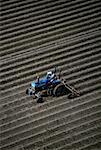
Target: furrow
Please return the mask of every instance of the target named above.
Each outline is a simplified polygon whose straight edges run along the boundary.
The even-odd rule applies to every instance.
[[[56,45],[58,44],[54,45],[54,47],[53,48],[49,47],[45,47],[44,50],[42,47],[38,48],[38,51],[35,51],[33,54],[33,50],[30,50],[26,53],[22,55],[22,59],[20,56],[21,56],[20,54],[15,57],[11,54],[10,58],[11,57],[13,56],[13,58],[12,59],[8,59],[6,58],[8,61],[8,63],[4,61],[2,61],[1,70],[3,73],[3,67],[5,67],[5,72],[8,67],[10,64],[10,69],[12,66],[12,70],[14,65],[15,68],[17,65],[20,65],[19,67],[21,67],[21,64],[23,65],[29,63],[33,60],[33,61],[37,61],[49,56],[50,53],[51,56],[51,54],[55,53],[60,52],[60,50],[63,52],[68,51],[68,52],[73,50],[75,54],[75,52],[76,50],[81,48],[81,46],[83,50],[85,48],[83,47],[93,46],[94,43],[96,45],[98,42],[99,44],[100,38],[99,29],[98,31],[96,30],[90,30],[92,31],[85,33],[87,34],[78,34],[78,36],[70,36],[72,37],[64,40],[66,41],[62,42],[61,40],[61,45]],[[68,40],[70,41],[69,45],[67,44]],[[83,42],[81,45],[80,41],[84,41]],[[47,50],[49,53],[49,54],[47,54]],[[5,66],[6,64],[7,66],[7,67]],[[95,34],[96,32],[96,36]],[[40,58],[39,56],[40,54]],[[27,61],[26,59],[27,57]],[[67,47],[68,46],[70,47]],[[57,52],[54,52],[55,51]]]
[[[13,116],[13,114],[10,118],[9,116],[9,121],[10,123],[2,121],[5,122],[1,125],[1,129],[5,132],[5,131],[9,131],[10,129],[13,130],[15,129],[16,131],[16,128],[28,127],[28,124],[31,128],[30,124],[37,125],[37,121],[39,120],[43,122],[44,123],[45,118],[48,122],[49,117],[51,119],[53,115],[55,117],[57,113],[58,115],[62,113],[65,115],[66,113],[71,111],[72,113],[73,109],[77,111],[80,109],[81,111],[82,107],[86,107],[87,109],[93,107],[87,104],[91,104],[91,102],[93,106],[95,104],[95,100],[93,97],[93,100],[87,101],[85,103],[85,96],[81,103],[80,99],[77,99],[77,102],[75,99],[74,103],[72,102],[66,101],[68,102],[66,102],[62,104],[61,102],[60,106],[56,106],[52,106],[48,108],[50,109],[47,109],[40,111],[41,115],[41,118],[40,115],[38,112],[34,112],[34,109],[36,108],[33,107],[29,110],[30,114],[27,113],[25,117],[20,117],[19,119],[19,115],[17,119],[17,115],[14,115],[14,119],[16,116],[16,120],[12,120]],[[99,108],[100,106],[100,98],[98,97],[97,99],[96,97],[98,104],[96,104]],[[66,108],[64,110],[63,108],[64,104]],[[26,111],[26,110],[24,110],[23,112],[25,115]],[[18,112],[18,115],[22,114],[20,113],[22,112]],[[77,104],[78,101],[80,101],[80,104]],[[59,109],[59,107],[61,108],[62,106],[62,109]],[[48,117],[48,115],[49,111],[50,113]],[[55,107],[56,107],[56,111],[55,108]],[[22,116],[24,116],[23,114]],[[34,124],[33,123],[34,121]]]
[[[19,0],[15,1],[13,0],[12,3],[10,0],[11,4],[10,6],[10,3],[9,3],[5,5],[3,4],[5,3],[1,2],[2,8],[1,10],[2,14],[3,15],[4,15],[11,12],[12,12],[12,14],[16,7],[17,9],[18,12],[19,10],[18,11],[19,8],[23,10],[23,8],[26,9],[26,5],[28,7],[29,5],[29,8],[31,4],[32,6],[33,0],[25,1],[27,0],[23,1],[20,0],[19,2]],[[51,0],[46,1],[48,0],[44,1],[46,0],[43,1],[43,0],[39,1],[34,2],[34,6],[38,6],[42,5],[46,3],[49,3],[50,1]]]
[[[1,136],[3,141],[8,139],[11,138],[10,133],[12,133],[12,138],[20,135],[20,133],[23,137],[30,132],[31,134],[31,132],[35,134],[36,135],[43,131],[45,128],[54,129],[54,126],[56,130],[57,126],[57,122],[59,122],[58,127],[63,124],[64,127],[64,123],[62,122],[63,120],[68,122],[68,124],[71,123],[73,124],[75,121],[75,126],[78,122],[78,125],[80,120],[81,124],[86,122],[87,122],[87,124],[90,119],[92,123],[91,117],[94,120],[98,120],[100,124],[101,117],[100,119],[101,112],[97,112],[95,116],[95,113],[89,115],[89,117],[86,116],[80,117],[80,112],[76,112],[74,115],[72,112],[71,116],[72,114],[72,118],[71,118],[69,113],[67,116],[62,117],[59,119],[49,120],[49,121],[45,123],[44,121],[41,125],[40,127],[40,125],[36,125],[36,121],[34,125],[34,120],[33,122],[29,122],[29,125],[28,123],[26,127],[24,124],[24,128],[22,125],[19,127],[18,126],[14,128],[8,129],[10,130],[1,131]],[[84,122],[85,118],[87,120]],[[19,132],[16,131],[18,131],[18,127],[19,128]],[[77,114],[77,118],[76,116]],[[23,130],[21,129],[23,128]]]
[[[56,29],[56,25],[58,26],[62,25],[61,24],[62,23],[66,22],[68,19],[68,22],[69,24],[73,22],[76,20],[80,21],[79,20],[82,18],[77,18],[78,15],[83,18],[85,18],[87,14],[85,11],[85,14],[82,14],[82,9],[84,9],[84,6],[83,8],[81,7],[77,13],[77,8],[75,11],[75,9],[71,12],[69,7],[69,13],[67,10],[66,12],[63,6],[63,9],[59,9],[58,12],[56,8],[55,12],[51,12],[47,13],[48,17],[48,20],[46,20],[45,16],[47,15],[43,14],[40,16],[38,17],[37,15],[36,21],[34,18],[34,22],[30,24],[27,24],[27,27],[26,25],[25,27],[26,24],[24,21],[25,24],[21,24],[21,26],[16,26],[16,28],[12,26],[12,28],[8,27],[10,28],[6,29],[6,31],[1,29],[2,38],[0,39],[2,40],[6,38],[8,38],[8,40],[14,38],[14,35],[16,31],[16,36],[19,37],[19,33],[21,37],[24,32],[25,35],[30,33],[31,34],[30,32],[37,32],[35,31],[39,29],[39,31],[42,30],[41,32],[45,30],[47,31],[47,28],[49,31],[49,27],[51,27],[50,29],[52,28],[52,24],[53,26],[54,24]],[[96,11],[92,9],[92,12],[90,9],[89,12],[88,18],[91,13],[91,18],[89,19],[91,19],[93,14],[92,13],[96,12]],[[94,5],[94,8],[98,9],[96,5]],[[88,5],[86,9],[89,8]],[[37,26],[37,27],[35,26],[36,24]],[[57,13],[55,14],[52,13]],[[81,12],[80,10],[81,8]],[[42,25],[43,23],[43,27]],[[26,32],[25,30],[26,28]],[[6,36],[5,34],[6,32]],[[72,19],[72,22],[71,21]],[[58,23],[58,25],[57,24]],[[59,24],[60,23],[60,25]]]
[[[89,62],[89,58],[87,57],[91,56],[94,57],[94,60],[97,57],[97,58],[100,58],[100,50],[99,53],[96,54],[96,52],[90,54],[85,54],[85,55],[83,54],[83,56],[80,53],[79,56],[73,56],[74,58],[72,58],[72,60],[71,59],[67,61],[70,63],[72,61],[73,62],[73,61],[76,61],[77,64],[77,61],[76,60],[79,60],[79,62],[81,62],[81,60],[80,59],[82,59],[83,58],[83,63],[85,60]],[[18,85],[18,82],[20,84],[24,83],[24,81],[25,79],[18,79],[15,82],[12,82],[12,81],[9,83],[6,82],[5,90],[7,86],[8,87],[9,86],[9,87],[12,86],[13,87],[14,84],[15,86]],[[54,63],[54,61],[56,62],[57,61],[60,63],[59,61],[61,61],[61,59],[64,59],[64,60],[67,59],[68,54],[67,55],[65,54],[65,55],[58,56],[55,58],[55,60],[52,58],[48,61],[48,63],[52,63],[53,62]],[[32,70],[32,72],[29,73],[29,74],[27,74],[27,76],[26,76],[26,81],[29,80],[29,78],[31,78],[31,76],[33,76],[33,75],[30,75],[30,74],[34,74],[34,70]],[[41,69],[38,68],[40,70],[41,73],[41,69],[44,71],[44,67],[42,68],[42,66],[40,66]],[[4,83],[2,82],[2,89],[4,90],[3,87],[4,86]],[[43,67],[46,62],[43,63],[43,64],[40,64],[43,65]],[[35,70],[35,72],[37,72],[37,70]],[[62,60],[62,63],[63,63],[63,60]],[[45,65],[45,68],[46,68],[46,65]],[[90,57],[90,59],[92,58]],[[38,65],[36,67],[38,67]],[[91,55],[91,54],[93,54]],[[10,86],[9,85],[10,84]],[[88,52],[89,53],[89,52]],[[94,55],[93,55],[94,54]],[[98,55],[99,54],[99,55]],[[29,75],[29,76],[28,75]],[[28,76],[28,77],[27,76]]]
[[[70,75],[68,75],[69,80],[70,80],[75,77],[81,76],[82,77],[82,75],[84,76],[85,75],[90,73],[97,72],[97,70],[100,70],[101,69],[101,65],[98,66],[95,66],[95,67],[93,66],[93,68],[92,67],[89,69],[87,68],[84,73],[84,68],[83,69],[78,68],[80,69],[80,71],[77,70],[77,72],[73,69],[73,71],[75,71],[75,75],[73,76],[73,73],[72,73],[72,77],[71,77],[71,72]],[[11,102],[10,105],[7,106],[10,107],[10,105],[12,106],[13,104],[15,107],[17,107],[17,104],[16,105],[11,103]],[[65,72],[64,74],[66,75],[70,73]],[[7,111],[7,107],[6,107],[6,111]],[[66,67],[65,69],[68,68]],[[27,104],[28,104],[28,101]],[[89,76],[88,76],[90,78]],[[8,97],[7,98],[8,99]],[[77,68],[76,69],[77,69]],[[92,75],[93,75],[93,74]],[[70,78],[69,77],[70,77]],[[86,77],[87,78],[87,77]],[[19,103],[18,103],[19,104]],[[20,103],[21,104],[21,103]],[[21,106],[21,105],[20,105]],[[25,106],[24,106],[25,107]],[[13,109],[14,109],[14,108]]]
[[[86,93],[83,94],[87,94],[88,89],[89,89],[89,92],[93,91],[90,89],[96,89],[94,88],[96,84],[96,88],[101,86],[99,86],[100,80],[100,76],[99,79],[94,79],[94,82],[93,79],[88,82],[88,80],[86,83],[86,81],[82,83],[82,86],[83,89],[81,89],[80,85],[81,83],[76,84],[77,83],[74,83],[70,81],[68,81],[68,84],[70,84],[74,85],[75,84],[75,85],[81,92],[82,94],[83,91],[81,90],[83,90],[85,86],[86,91],[85,89]],[[11,88],[10,91],[8,90],[5,92],[1,92],[2,97],[5,97],[5,93],[7,94],[11,94],[11,93],[13,94],[17,92],[15,91],[18,90],[21,92],[21,89],[23,92],[24,90],[23,95],[25,95],[25,89],[29,86],[27,82],[26,84],[20,86],[19,88],[19,86],[15,87],[17,88],[13,87],[14,92],[13,93],[11,92]],[[64,77],[67,81],[68,77],[65,76]],[[87,83],[89,87],[87,88]],[[84,87],[83,85],[84,83]]]
[[[25,100],[25,104],[27,100],[27,103],[33,102],[33,101],[32,97],[30,100],[29,98],[29,102],[27,98],[29,97],[25,95],[20,99],[19,100],[20,96],[20,94],[18,98],[16,95],[14,95],[16,99],[15,100],[13,99],[11,100],[11,96],[6,97],[2,99],[0,100],[2,100],[1,103],[1,109],[0,107],[2,113],[2,109],[5,110],[6,108],[9,109],[7,108],[11,106],[12,108],[12,105],[18,107],[18,104],[21,105],[22,102],[24,104],[23,100],[24,102]],[[49,107],[52,102],[54,105],[54,99],[51,100],[51,102],[49,97],[49,101],[46,101],[45,105],[49,104],[48,105]],[[96,95],[97,92],[99,96],[99,93],[100,95],[99,90],[96,91],[93,91],[93,93],[89,93],[88,92],[87,96],[89,96],[89,94],[91,95],[92,94]],[[58,105],[59,101],[61,101],[61,99],[57,99],[55,100]],[[62,96],[63,100],[64,101],[65,101],[66,95],[63,97]],[[81,98],[82,96],[82,98],[86,96],[87,95],[82,95]],[[10,99],[9,103],[7,100],[7,99]],[[43,109],[44,105],[44,103],[42,106]],[[36,109],[36,106],[34,103],[35,107]],[[24,92],[23,90],[21,93],[21,95],[23,91]],[[45,109],[47,107],[46,105]],[[21,100],[21,103],[20,102]]]
[[[64,3],[64,1],[61,1],[62,4],[61,5],[57,5],[56,7],[56,4],[54,8],[54,6],[47,9],[49,11],[44,10],[46,9],[41,10],[41,13],[40,10],[39,6],[38,9],[36,12],[34,11],[33,17],[36,18],[36,16],[39,16],[40,14],[40,16],[46,12],[46,13],[50,12],[54,12],[55,10],[62,9],[64,6],[64,10],[66,7],[68,9],[69,7],[69,11],[72,7],[74,9],[78,9],[78,6],[79,8],[80,9],[83,5],[84,7],[89,5],[89,7],[92,7],[94,3],[96,6],[96,1],[92,1],[92,4],[90,0],[90,4],[89,1],[88,1],[81,3],[79,1],[77,2],[76,0],[76,3],[75,2],[75,1],[71,1]],[[26,14],[29,14],[30,17],[33,11],[33,10],[36,10],[32,8],[32,9],[29,10],[29,9],[22,11],[21,10],[21,15],[19,15],[19,21],[20,24],[19,25],[23,23],[24,22],[22,22],[24,17],[27,19],[23,21],[28,21],[24,23],[26,23],[30,22],[30,19],[33,20],[30,18],[27,18],[28,15]],[[16,20],[18,17],[16,19],[16,16],[18,16],[19,12],[18,10],[18,15],[16,11],[15,15],[16,15],[13,19],[13,21],[17,21]],[[9,20],[4,19],[6,20],[1,22],[6,23],[4,22]],[[11,21],[12,23],[12,17],[9,21],[10,22]],[[99,2],[101,1],[97,1],[97,5],[98,3]],[[72,4],[75,3],[76,4],[75,5]],[[13,22],[12,26],[13,26],[14,22]],[[5,27],[8,26],[7,24]],[[22,20],[20,20],[21,17]],[[49,3],[48,5],[50,5]],[[46,7],[45,5],[44,7]],[[78,5],[79,3],[79,6]],[[28,13],[27,12],[28,10]],[[14,13],[13,14],[14,16]]]
[[[68,35],[66,34],[71,35],[76,32],[77,33],[82,31],[82,27],[84,32],[85,31],[86,31],[93,28],[94,26],[95,28],[95,22],[98,28],[99,27],[100,27],[101,22],[99,20],[98,26],[97,23],[97,19],[100,20],[101,20],[100,16],[101,16],[99,13],[99,18],[96,19],[96,18],[91,19],[91,23],[89,20],[83,22],[83,23],[81,22],[77,24],[73,24],[73,22],[71,27],[68,27],[66,24],[66,27],[58,29],[58,27],[55,31],[53,30],[54,31],[49,30],[49,32],[36,34],[35,31],[33,36],[28,38],[27,41],[28,42],[32,43],[32,41],[36,41],[34,42],[36,46],[38,44],[36,43],[44,44],[44,41],[52,41],[50,40],[58,37],[63,36]],[[2,44],[1,50],[4,51],[5,54],[5,49],[8,48],[7,52],[6,53],[8,54],[10,48],[16,46],[18,46],[18,48],[20,44],[20,48],[23,44],[26,44],[26,40],[24,39],[21,40],[14,43],[10,43],[5,45],[7,46],[3,45]],[[91,24],[88,28],[87,24],[88,26],[88,21],[90,25]],[[3,53],[1,53],[1,56],[3,56]],[[27,48],[28,43],[26,46]],[[40,40],[43,39],[43,41]],[[78,31],[77,29],[78,27]],[[47,40],[46,38],[47,36]]]
[[[24,8],[17,7],[18,10],[16,10],[16,7],[14,10],[10,10],[9,13],[9,17],[6,12],[6,10],[3,14],[2,12],[3,19],[1,20],[5,20],[4,19],[8,21],[10,19],[11,22],[12,20],[12,18],[16,18],[18,16],[19,17],[20,16],[21,18],[22,15],[28,13],[29,15],[31,11],[32,12],[34,9],[35,15],[47,12],[45,9],[46,6],[48,10],[52,9],[50,10],[54,11],[54,6],[55,6],[57,10],[58,8],[56,7],[60,7],[61,9],[61,5],[65,3],[65,5],[68,4],[64,2],[66,2],[66,0],[60,1],[62,0],[55,1],[55,2],[51,0],[51,2],[47,1],[45,2],[44,0],[44,5],[39,5],[35,7],[34,8],[34,3],[29,3],[29,5],[23,5]]]
[[[84,131],[80,132],[78,134],[76,133],[73,136],[70,136],[68,137],[68,134],[66,134],[66,132],[63,132],[61,136],[59,134],[57,134],[57,138],[55,134],[53,139],[53,137],[50,137],[49,139],[47,139],[46,141],[44,139],[43,142],[41,140],[36,144],[35,145],[37,145],[37,148],[39,143],[42,143],[42,144],[40,144],[39,146],[42,146],[42,148],[48,147],[50,149],[53,148],[53,145],[54,145],[54,147],[59,147],[60,145],[68,145],[67,148],[71,146],[72,147],[73,144],[76,146],[78,144],[81,142],[83,145],[84,141],[87,139],[90,138],[92,139],[94,136],[100,135],[98,136],[99,137],[101,138],[101,134],[100,131],[101,131],[101,127],[98,127],[99,128],[96,127],[91,129],[91,130],[89,129],[83,132]],[[62,136],[61,140],[57,140],[55,141],[54,138],[56,138],[59,139],[59,137],[61,137]],[[42,146],[44,141],[46,143],[47,140],[47,144],[46,145],[44,144],[44,146]],[[87,134],[87,137],[86,134]],[[50,140],[50,139],[52,139]],[[51,142],[52,141],[52,142]]]
[[[100,133],[98,133],[92,136],[88,136],[85,138],[76,141],[77,141],[70,144],[66,144],[64,145],[63,149],[61,149],[61,147],[58,149],[57,150],[67,150],[67,147],[70,150],[72,149],[72,147],[75,147],[76,149],[81,150],[79,148],[81,147],[82,150],[82,147],[85,147],[86,144],[88,144],[91,145],[91,148],[94,143],[98,143],[100,145],[99,143],[100,143],[101,140],[101,134]],[[97,148],[98,146],[96,145]],[[67,139],[65,141],[67,141]],[[64,143],[63,140],[62,141]],[[100,130],[100,129],[99,129]],[[61,146],[61,145],[60,145]],[[91,150],[92,150],[92,149]]]
[[[47,134],[46,131],[47,131],[51,132],[51,135],[53,131],[59,130],[60,127],[60,131],[64,129],[61,129],[67,126],[69,129],[70,130],[72,130],[79,127],[79,128],[83,126],[84,128],[86,125],[86,128],[90,126],[94,126],[94,122],[97,123],[99,123],[99,127],[101,122],[100,121],[99,113],[97,118],[97,115],[96,118],[98,119],[93,118],[94,116],[95,118],[94,114],[92,115],[88,115],[90,116],[88,117],[86,116],[82,118],[78,118],[73,120],[66,116],[67,117],[61,118],[58,120],[52,121],[51,123],[51,120],[49,124],[48,122],[49,126],[47,127],[45,124],[41,127],[44,127],[42,131],[40,129],[41,129],[40,126],[38,126],[35,128],[29,130],[26,132],[30,132],[28,131],[33,132],[31,133],[35,135],[33,136],[39,136],[39,132],[36,132],[37,129],[37,131],[40,130],[41,133],[40,138],[44,135],[42,134]],[[68,123],[67,124],[62,122],[63,118],[65,121],[68,119]],[[2,137],[3,142],[4,140],[8,140],[4,138],[3,139]],[[56,122],[60,122],[59,123],[57,126]],[[89,117],[93,119],[94,120],[90,120]],[[46,130],[45,129],[44,125],[45,126],[46,126]],[[83,120],[86,119],[86,121]],[[82,122],[81,123],[81,124],[78,123]],[[10,137],[7,138],[9,139]]]
[[[7,79],[9,79],[9,80],[15,77],[15,74],[17,74],[18,78],[22,73],[23,71],[23,74],[28,72],[32,72],[32,67],[33,69],[34,67],[35,69],[36,65],[41,63],[41,65],[46,63],[49,61],[50,61],[48,56],[47,55],[44,57],[43,58],[43,62],[41,59],[40,61],[41,57],[39,60],[36,60],[40,62],[37,63],[34,63],[34,59],[32,62],[31,60],[31,65],[29,62],[27,66],[26,64],[26,68],[20,66],[20,68],[16,66],[16,67],[17,68],[15,69],[13,69],[14,67],[15,68],[15,67],[10,66],[10,68],[7,68],[6,67],[7,71],[7,72],[4,70],[3,69],[0,77],[3,83],[3,78],[5,82],[5,79],[7,84]],[[78,50],[78,47],[77,50],[73,51],[73,50],[72,48],[69,52],[67,51],[66,53],[67,48],[65,48],[57,53],[57,51],[54,52],[54,53],[53,52],[51,56],[51,54],[49,55],[51,59],[52,57],[53,61],[55,59],[54,54],[55,52],[55,57],[56,56],[58,55],[59,57],[61,56],[63,58],[64,53],[66,57],[67,56],[67,52],[68,52],[68,56],[67,61],[69,62],[69,58],[68,60],[69,57],[73,57],[75,54],[78,58],[78,55],[80,50],[81,54],[81,58],[84,54],[84,58],[86,54],[87,57],[87,53],[93,55],[95,52],[96,49],[96,53],[99,54],[100,52],[99,53],[100,47],[100,45],[96,47],[91,47],[93,46],[92,44],[90,48],[90,45],[88,50],[85,46],[85,48],[80,48],[82,49]],[[28,70],[27,72],[25,71]],[[44,58],[46,57],[46,59]],[[11,71],[11,67],[12,69]],[[10,71],[8,70],[10,69]],[[33,70],[34,73],[34,69]],[[70,67],[70,64],[69,65]]]
[[[50,0],[4,0],[6,1],[1,0],[0,3],[1,10],[0,11],[0,40],[0,95],[0,149],[3,150],[89,150],[94,150],[101,149],[101,99],[101,34],[101,1],[99,0],[57,0],[58,1]],[[26,89],[30,87],[30,83],[36,80],[36,72],[40,77],[40,79],[47,74],[47,71],[52,71],[57,66],[57,76],[61,69],[61,80],[65,78],[66,82],[80,92],[80,96],[72,98],[67,94],[63,96],[55,97],[57,96],[46,96],[43,103],[37,103],[37,99],[26,94]]]
[[[100,132],[98,132],[99,131],[101,130],[101,126],[100,128],[99,125],[90,129],[87,129],[83,131],[79,131],[78,134],[76,132],[73,136],[75,137],[75,141],[76,140],[82,137],[82,136],[85,137],[85,134],[84,133],[88,132],[88,136],[90,134],[91,135],[99,133],[101,134]],[[38,141],[34,144],[39,145],[40,142],[42,144],[40,145],[41,147],[44,141],[48,143],[45,145],[45,146],[50,143],[51,140],[52,145],[54,142],[54,145],[56,141],[53,140],[58,136],[58,138],[57,138],[58,140],[60,136],[61,138],[61,136],[58,135],[62,135],[63,138],[64,135],[64,138],[68,137],[66,133],[67,132],[69,131],[67,129],[66,131],[61,133],[62,132],[56,132],[58,133],[52,136],[47,135],[50,136],[42,141],[40,138],[40,141]],[[20,142],[16,141],[15,143],[7,143],[9,144],[4,146],[8,147],[12,145],[15,145]],[[70,135],[68,139],[69,140],[68,143],[68,145],[71,139],[69,141]],[[96,130],[97,129],[100,129],[98,130],[97,131],[97,133]],[[82,135],[81,137],[79,136]],[[5,144],[4,141],[3,143]],[[29,139],[30,141],[30,138]]]

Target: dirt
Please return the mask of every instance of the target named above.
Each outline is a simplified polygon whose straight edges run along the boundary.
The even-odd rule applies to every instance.
[[[0,15],[1,23],[0,27],[1,33],[0,37],[1,41],[0,48],[0,81],[1,85],[0,90],[0,146],[1,150],[75,150],[100,150],[101,148],[100,141],[101,143],[101,58],[101,31],[101,1],[99,0],[82,0],[73,1],[63,0],[54,1],[52,0],[42,0],[38,1],[30,0],[21,1],[17,0],[1,1],[1,11]],[[53,70],[55,66],[62,70],[62,78],[66,79],[68,83],[76,88],[81,92],[81,96],[70,99],[68,99],[68,95],[53,97],[49,96],[44,98],[44,103],[37,103],[35,99],[26,95],[26,90],[32,81],[36,79],[36,73],[38,73],[41,77],[45,75],[48,70]]]

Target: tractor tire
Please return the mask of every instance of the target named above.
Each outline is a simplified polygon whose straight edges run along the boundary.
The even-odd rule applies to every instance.
[[[26,90],[26,94],[30,96],[34,95],[33,94],[33,90],[30,88]]]
[[[42,97],[38,97],[40,98],[37,98],[37,103],[43,103],[44,101]]]
[[[26,93],[28,96],[28,90],[27,88]]]
[[[33,92],[29,89],[27,89],[26,92],[27,95],[32,96],[33,94]]]
[[[54,88],[53,93],[53,95],[58,97],[59,96],[65,95],[67,92],[67,91],[64,85],[63,84],[59,84]]]

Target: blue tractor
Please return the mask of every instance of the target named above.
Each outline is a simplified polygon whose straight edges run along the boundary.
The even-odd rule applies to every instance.
[[[48,71],[45,77],[41,79],[38,77],[40,76],[38,76],[36,81],[32,81],[30,88],[29,87],[26,91],[26,94],[30,96],[35,96],[33,97],[37,98],[37,102],[39,103],[43,102],[43,97],[46,96],[50,95],[51,96],[57,96],[55,97],[61,96],[67,94],[69,94],[70,99],[71,98],[75,96],[79,96],[81,94],[78,91],[66,83],[66,81],[60,78],[61,71],[60,73],[59,71],[59,75],[56,75],[56,69],[55,67],[55,71],[51,72],[53,71]]]

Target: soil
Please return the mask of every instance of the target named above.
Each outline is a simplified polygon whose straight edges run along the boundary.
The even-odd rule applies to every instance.
[[[37,1],[31,0],[13,0],[5,1],[1,0],[0,5],[1,9],[0,18],[1,22],[0,27],[1,33],[0,37],[1,41],[0,48],[0,81],[1,85],[0,90],[0,147],[1,150],[101,150],[101,70],[101,0],[79,0],[75,1],[65,0],[41,0]],[[62,78],[66,79],[67,83],[79,90],[81,95],[78,97],[74,97],[69,99],[67,95],[56,97],[48,96],[50,97],[44,97],[44,103],[37,103],[37,100],[32,97],[26,95],[26,90],[30,85],[31,81],[36,80],[36,72],[42,78],[48,70],[53,70],[56,65],[58,70],[62,70],[61,74]]]

